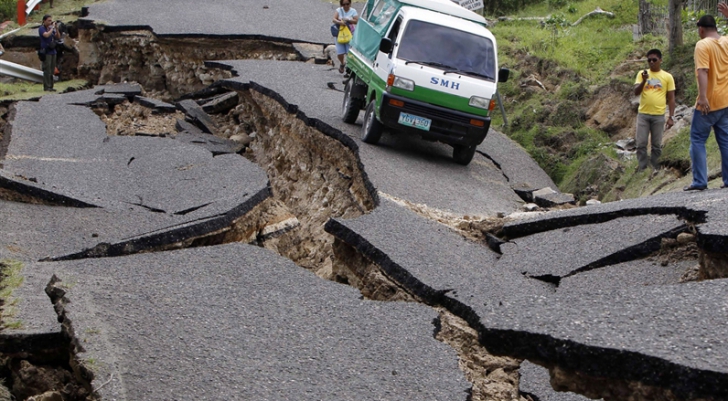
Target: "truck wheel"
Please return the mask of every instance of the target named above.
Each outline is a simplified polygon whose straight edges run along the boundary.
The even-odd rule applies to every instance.
[[[476,146],[472,145],[471,146],[461,145],[453,145],[453,158],[456,163],[463,165],[468,165],[471,161],[473,157],[475,152]]]
[[[372,144],[376,144],[381,137],[384,128],[382,123],[377,120],[375,112],[376,99],[372,99],[372,100],[367,107],[365,113],[364,122],[362,128],[361,140],[366,143]]]
[[[358,117],[360,109],[362,108],[363,103],[362,99],[355,98],[352,96],[355,78],[353,77],[348,80],[348,81],[344,91],[344,97],[342,107],[342,117],[344,122],[350,124],[355,123]]]

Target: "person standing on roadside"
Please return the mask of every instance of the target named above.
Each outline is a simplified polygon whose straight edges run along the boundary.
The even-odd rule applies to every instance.
[[[659,49],[652,49],[647,52],[649,68],[641,71],[637,74],[634,87],[634,94],[640,98],[637,120],[636,135],[636,143],[638,163],[638,171],[644,170],[649,162],[654,170],[660,169],[658,160],[661,155],[663,133],[665,128],[671,128],[674,124],[673,118],[675,110],[675,85],[673,75],[661,69],[662,55]],[[648,161],[647,148],[648,138],[651,142],[651,153]],[[669,115],[666,122],[665,113],[665,108],[669,108]]]
[[[54,73],[56,66],[56,58],[57,54],[55,46],[57,40],[61,38],[60,33],[50,15],[44,15],[42,24],[39,28],[40,44],[41,49],[45,49],[45,58],[43,61],[43,79],[44,91],[56,91],[53,89],[54,77]]]
[[[351,0],[340,0],[341,7],[336,10],[333,19],[333,23],[340,26],[348,26],[351,32],[354,33],[354,26],[358,21],[358,15],[357,10],[351,7]],[[344,59],[350,48],[350,44],[348,43],[344,44],[336,43],[336,47],[337,57],[340,62],[339,73],[345,73],[345,63]]]
[[[698,89],[698,95],[692,121],[690,133],[690,151],[693,179],[691,184],[685,187],[683,191],[703,190],[707,188],[707,157],[705,145],[712,127],[721,153],[722,183],[721,188],[728,186],[728,38],[721,36],[717,31],[715,19],[710,15],[704,15],[697,21],[698,33],[701,39],[696,44],[694,56]],[[725,4],[721,4],[718,8],[721,13],[726,9]]]

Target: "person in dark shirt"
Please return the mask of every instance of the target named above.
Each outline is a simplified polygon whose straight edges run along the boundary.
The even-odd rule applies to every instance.
[[[53,86],[54,81],[53,78],[56,65],[57,52],[55,46],[56,41],[61,38],[60,33],[50,15],[44,15],[42,24],[39,28],[40,44],[41,49],[45,49],[45,58],[43,61],[43,82],[45,91],[54,91]]]

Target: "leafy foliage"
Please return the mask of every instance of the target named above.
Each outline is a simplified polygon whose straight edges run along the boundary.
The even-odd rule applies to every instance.
[[[0,22],[7,20],[13,20],[16,18],[17,10],[17,0],[0,0]]]
[[[497,0],[495,1],[484,2],[485,9],[484,10],[485,14],[497,16],[502,16],[514,12],[527,6],[530,2],[523,0]]]
[[[567,0],[547,0],[549,7],[549,8],[556,9],[562,8],[566,6],[568,2]]]

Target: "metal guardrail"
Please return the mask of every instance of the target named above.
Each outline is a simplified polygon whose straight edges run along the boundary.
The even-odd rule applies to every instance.
[[[35,82],[42,83],[43,81],[43,72],[39,70],[34,69],[18,64],[1,60],[0,61],[0,75],[6,75],[11,77]]]
[[[3,37],[9,36],[16,32],[21,30],[23,28],[18,28],[8,32],[1,35],[0,34],[0,39],[5,38]]]
[[[26,4],[26,15],[30,15],[30,14],[35,7],[39,4],[40,4],[42,0],[28,0]]]

